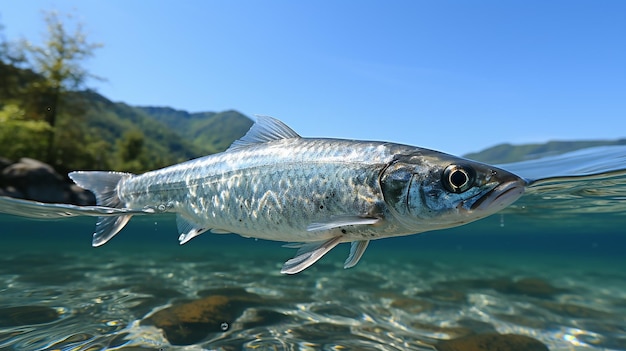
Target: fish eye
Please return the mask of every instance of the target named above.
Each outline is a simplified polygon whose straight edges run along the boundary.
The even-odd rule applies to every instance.
[[[449,191],[455,193],[462,193],[466,191],[472,187],[474,183],[476,175],[474,169],[470,166],[461,164],[457,165],[453,164],[446,167],[443,172],[442,177],[442,182],[445,188]]]

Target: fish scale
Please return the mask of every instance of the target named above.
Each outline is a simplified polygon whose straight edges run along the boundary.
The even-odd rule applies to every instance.
[[[168,204],[168,211],[177,213],[200,227],[206,227],[264,239],[284,241],[317,241],[330,238],[333,232],[316,233],[307,230],[307,225],[323,221],[330,217],[361,216],[384,216],[384,200],[378,181],[379,173],[394,156],[388,151],[394,145],[384,145],[365,142],[359,143],[328,139],[284,139],[252,147],[207,157],[174,167],[146,173],[121,182],[117,190],[119,198],[132,208],[156,208],[162,204]],[[347,235],[344,241],[351,241]]]

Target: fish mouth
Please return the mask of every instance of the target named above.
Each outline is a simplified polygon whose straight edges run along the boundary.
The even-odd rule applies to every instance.
[[[524,193],[526,182],[521,179],[516,179],[510,181],[502,182],[487,192],[473,203],[470,208],[471,211],[487,211],[492,213],[504,208],[516,201]]]

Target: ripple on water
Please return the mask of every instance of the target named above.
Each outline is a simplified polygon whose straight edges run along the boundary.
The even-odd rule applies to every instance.
[[[470,350],[477,345],[487,345],[484,351],[495,350],[499,347],[549,347],[554,350],[566,349],[576,343],[590,350],[624,350],[625,326],[621,317],[626,313],[625,272],[603,270],[603,280],[589,267],[564,271],[551,260],[544,265],[536,256],[531,267],[522,268],[507,257],[506,264],[467,257],[461,259],[442,256],[425,263],[423,258],[413,263],[411,253],[394,252],[394,261],[387,255],[371,255],[353,270],[343,270],[339,261],[329,260],[331,269],[292,276],[277,275],[280,263],[259,259],[253,268],[243,260],[229,266],[230,272],[212,271],[210,267],[222,267],[207,259],[207,263],[175,258],[170,251],[159,257],[159,249],[149,256],[98,250],[98,260],[92,257],[91,251],[62,254],[63,259],[37,261],[27,255],[25,261],[33,272],[49,272],[48,279],[19,279],[32,273],[22,267],[19,254],[13,254],[8,262],[21,269],[3,269],[0,277],[3,281],[0,305],[0,348],[11,350],[168,350],[201,349],[232,350],[236,349],[419,350]],[[73,272],[80,278],[55,280],[54,272]]]

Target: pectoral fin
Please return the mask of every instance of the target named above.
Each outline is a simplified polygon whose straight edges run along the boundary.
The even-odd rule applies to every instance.
[[[328,230],[340,227],[348,226],[367,225],[373,225],[381,220],[378,218],[374,218],[354,216],[336,216],[330,218],[326,221],[314,223],[311,224],[307,227],[307,231],[321,231]]]
[[[285,262],[281,270],[281,273],[288,274],[296,274],[307,268],[319,260],[324,255],[336,246],[340,241],[340,237],[336,237],[324,242],[320,242],[305,244],[298,250],[295,257]]]
[[[186,243],[193,238],[205,232],[209,228],[204,228],[204,227],[193,222],[185,218],[178,214],[176,218],[177,227],[180,234],[179,239],[179,244],[182,245]]]
[[[357,264],[364,253],[369,243],[369,240],[363,240],[359,241],[355,241],[351,243],[351,248],[350,253],[344,264],[344,269],[353,267]]]

